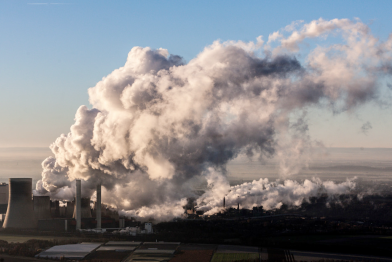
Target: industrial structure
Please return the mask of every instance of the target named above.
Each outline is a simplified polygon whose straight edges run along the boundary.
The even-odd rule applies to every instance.
[[[34,207],[34,214],[36,219],[50,219],[51,217],[51,204],[50,197],[48,196],[35,196],[33,197]]]
[[[97,201],[93,204],[89,198],[82,198],[81,180],[75,180],[76,186],[75,199],[71,201],[50,200],[50,196],[33,196],[32,191],[32,178],[9,178],[9,185],[5,184],[0,184],[0,223],[3,222],[3,228],[35,229],[47,231],[66,231],[71,230],[94,229],[100,231],[108,228],[112,229],[137,228],[136,233],[143,233],[140,229],[140,223],[126,218],[120,218],[117,211],[101,204],[101,183],[96,186]]]
[[[81,228],[81,180],[76,180],[76,193],[75,208],[74,217],[76,220],[76,230],[80,230]]]
[[[68,201],[66,202],[66,206],[65,217],[68,218],[72,218],[74,213],[75,203],[74,201],[70,202],[72,201]]]
[[[100,229],[101,229],[101,219],[102,215],[101,208],[101,184],[98,184],[97,187],[96,196],[97,194],[96,209],[96,215],[97,227],[95,228]]]
[[[37,221],[35,217],[33,209],[32,192],[32,178],[9,178],[9,193],[8,206],[5,220],[3,224],[3,228],[37,228]]]
[[[84,218],[92,218],[90,203],[90,198],[80,198],[81,208],[80,206],[80,211],[81,219]],[[73,218],[75,218],[76,220],[77,214],[77,206],[75,206],[74,209],[74,213]]]
[[[0,214],[4,214],[6,213],[8,204],[9,190],[8,184],[4,183],[1,183],[0,186]]]

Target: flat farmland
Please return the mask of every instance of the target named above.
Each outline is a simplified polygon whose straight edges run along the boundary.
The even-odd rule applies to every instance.
[[[77,238],[65,237],[46,236],[35,236],[27,235],[29,236],[17,235],[4,235],[0,234],[0,240],[3,240],[8,242],[9,243],[23,243],[31,239],[44,240],[73,240],[73,239],[77,240]]]

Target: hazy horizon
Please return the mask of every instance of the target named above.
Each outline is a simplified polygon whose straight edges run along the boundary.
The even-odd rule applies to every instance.
[[[322,154],[316,154],[313,158],[308,160],[309,168],[304,167],[296,174],[291,176],[283,177],[279,176],[279,162],[276,158],[264,158],[262,163],[255,159],[251,161],[246,157],[242,155],[230,161],[227,166],[227,175],[230,180],[256,180],[262,178],[266,178],[273,180],[280,178],[299,180],[307,178],[318,177],[323,180],[328,180],[339,181],[356,176],[361,179],[384,180],[392,180],[392,148],[337,148],[323,148]],[[33,185],[35,188],[35,183],[40,180],[42,171],[41,164],[46,157],[53,156],[49,147],[0,147],[0,182],[8,182],[8,178],[19,177],[29,177],[33,178]]]

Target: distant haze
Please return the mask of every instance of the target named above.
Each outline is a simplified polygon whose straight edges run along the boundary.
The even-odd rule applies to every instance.
[[[290,178],[295,179],[301,179],[315,177],[319,177],[323,179],[343,180],[356,176],[363,179],[380,180],[392,181],[392,149],[368,148],[326,148],[309,161],[309,168],[301,170],[299,174]],[[33,185],[35,188],[35,182],[41,179],[42,168],[41,164],[44,159],[52,154],[50,148],[40,147],[33,148],[0,148],[0,182],[8,182],[8,178],[29,177],[33,178]],[[251,161],[242,155],[228,163],[227,167],[228,171],[228,177],[231,181],[252,180],[257,180],[261,178],[268,178],[272,180],[279,178],[279,162],[275,159],[267,159],[261,163],[258,161]]]

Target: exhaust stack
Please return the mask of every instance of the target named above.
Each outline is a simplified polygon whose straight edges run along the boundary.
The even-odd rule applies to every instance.
[[[75,210],[76,228],[76,230],[80,230],[81,228],[81,180],[76,180],[76,193]]]
[[[33,204],[32,197],[32,178],[9,178],[9,192],[8,207],[5,220],[2,228],[37,228],[37,221],[34,214]]]
[[[97,185],[97,189],[96,196],[97,194],[96,211],[96,217],[97,225],[97,229],[101,229],[101,184],[99,184]]]

